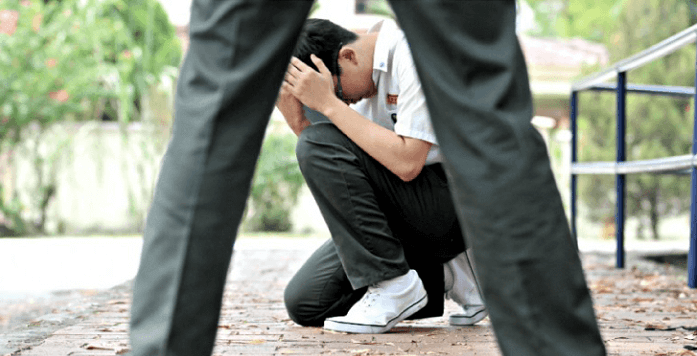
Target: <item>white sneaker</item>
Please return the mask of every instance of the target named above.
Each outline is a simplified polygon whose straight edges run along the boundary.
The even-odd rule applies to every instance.
[[[450,324],[454,326],[467,326],[475,324],[485,318],[488,314],[483,300],[481,296],[472,261],[468,255],[469,251],[462,253],[451,260],[444,264],[445,280],[445,297],[455,302],[462,307],[463,312],[450,315]]]
[[[455,326],[469,326],[473,325],[482,320],[489,314],[484,305],[466,305],[462,307],[463,309],[463,313],[454,313],[449,316],[450,325]]]
[[[399,322],[405,319],[424,307],[428,300],[426,291],[420,278],[415,270],[410,270],[407,274],[370,286],[365,294],[349,311],[346,316],[327,318],[324,323],[324,328],[329,330],[352,333],[384,333],[390,329]]]

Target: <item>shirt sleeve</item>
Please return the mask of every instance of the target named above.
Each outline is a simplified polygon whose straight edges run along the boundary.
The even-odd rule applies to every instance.
[[[434,132],[419,78],[416,71],[408,44],[404,38],[396,46],[393,59],[394,63],[393,68],[398,79],[399,90],[399,94],[397,102],[397,120],[394,127],[394,132],[401,136],[416,138],[437,145],[436,137]]]

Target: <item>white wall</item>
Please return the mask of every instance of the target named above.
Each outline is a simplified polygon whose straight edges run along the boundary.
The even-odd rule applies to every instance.
[[[43,178],[46,183],[54,176],[57,188],[56,193],[48,207],[47,230],[52,233],[129,232],[137,231],[141,226],[148,207],[164,146],[164,134],[156,132],[155,128],[140,124],[130,124],[124,136],[116,123],[89,122],[56,125],[42,135],[39,141],[39,156],[46,160],[43,171]],[[26,136],[22,146],[17,150],[14,158],[15,168],[12,173],[14,189],[24,206],[23,215],[31,220],[37,220],[37,175],[33,163],[36,156],[33,148],[39,131],[35,130]],[[55,174],[49,173],[51,166],[55,167]]]
[[[43,175],[45,182],[50,178],[47,167],[54,166],[57,190],[48,207],[47,231],[51,234],[79,234],[134,233],[141,231],[149,207],[161,160],[170,134],[155,127],[138,123],[129,125],[124,137],[117,123],[89,122],[56,125],[41,136],[38,151],[40,156],[53,162],[44,164]],[[3,180],[4,186],[11,186],[22,202],[24,217],[32,221],[38,221],[37,200],[37,175],[33,164],[35,156],[34,151],[38,129],[28,134],[14,156],[14,170],[0,169],[0,173],[8,173]],[[294,232],[328,236],[327,229],[318,207],[306,186],[304,186],[291,218]],[[274,114],[275,126],[286,125]]]

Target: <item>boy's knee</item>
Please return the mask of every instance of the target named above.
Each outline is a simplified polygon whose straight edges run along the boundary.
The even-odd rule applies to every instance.
[[[302,326],[322,326],[324,320],[319,320],[315,314],[308,308],[306,296],[302,292],[302,286],[297,286],[293,284],[289,284],[284,291],[284,303],[289,317],[296,323]]]
[[[291,290],[290,285],[284,290],[284,303],[288,314],[291,319],[295,322],[301,325],[298,315],[300,314],[300,306],[299,299],[296,294],[295,291]]]
[[[312,124],[303,130],[298,139],[296,146],[296,156],[299,164],[304,173],[306,169],[311,169],[311,165],[308,164],[324,157],[329,157],[328,152],[338,145],[342,145],[342,141],[347,140],[341,131],[335,125],[328,123]]]

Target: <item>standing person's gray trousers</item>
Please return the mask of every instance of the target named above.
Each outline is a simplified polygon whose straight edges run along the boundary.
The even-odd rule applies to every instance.
[[[451,177],[450,186],[465,236],[471,238],[467,245],[472,247],[494,331],[504,355],[605,355],[578,255],[569,231],[542,138],[530,124],[532,105],[525,65],[515,33],[515,1],[391,1],[399,21],[408,38],[438,138]],[[194,0],[190,25],[190,47],[179,78],[172,140],[165,155],[146,226],[140,268],[135,281],[130,332],[133,352],[137,356],[211,355],[230,257],[264,132],[296,39],[311,6],[312,1],[215,0]]]

